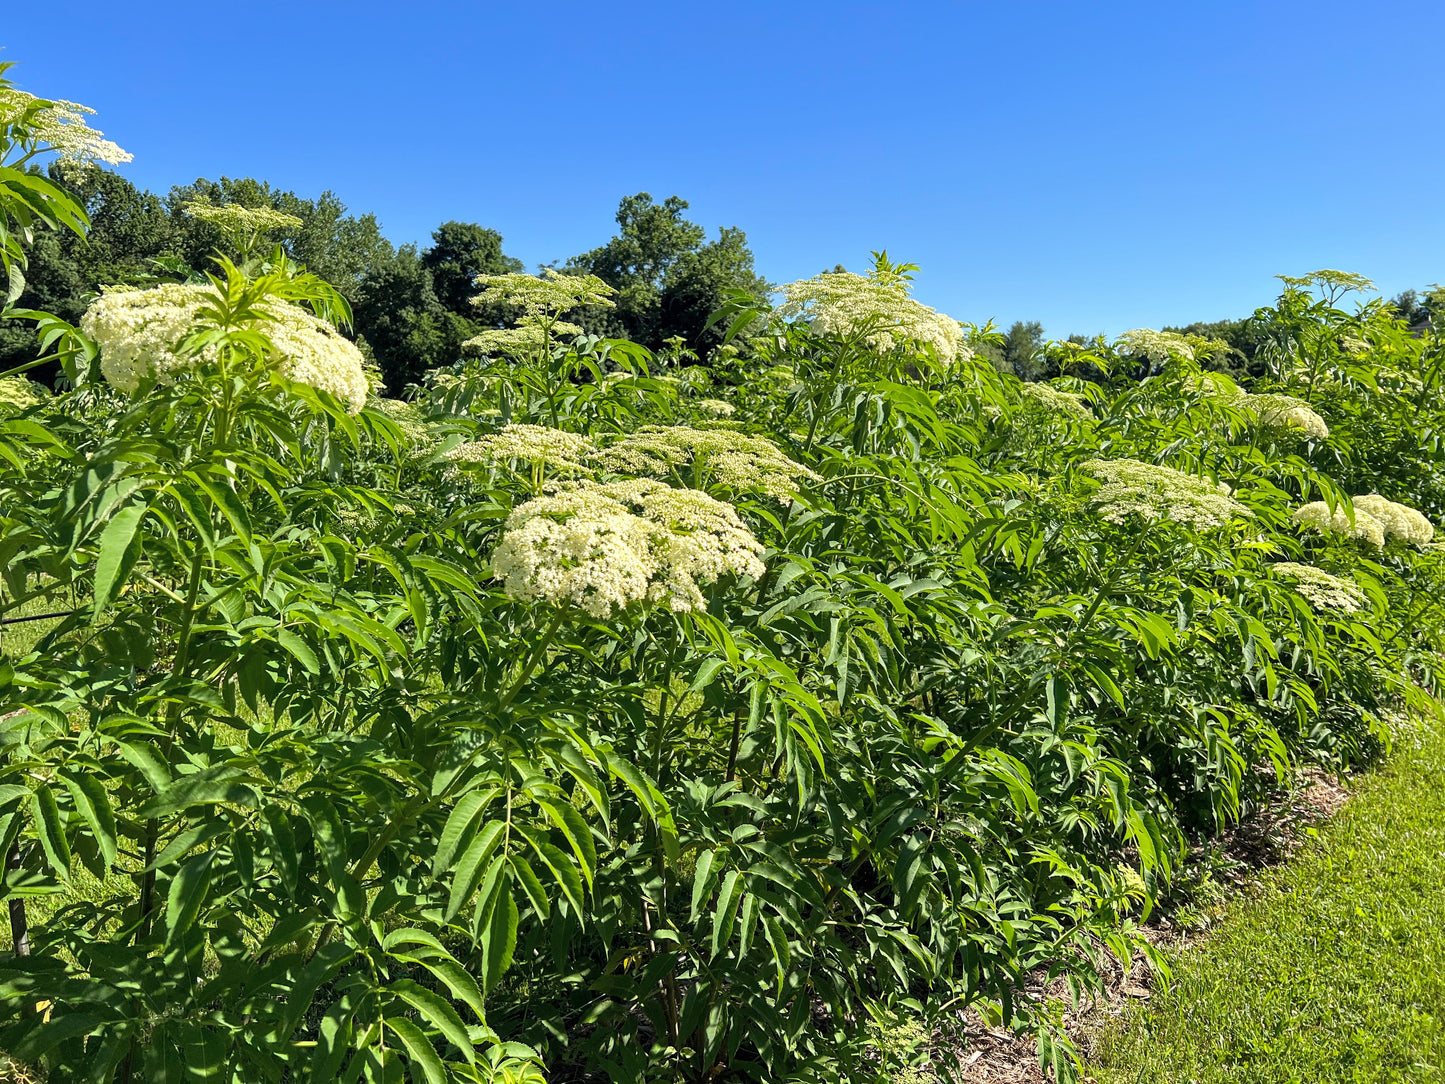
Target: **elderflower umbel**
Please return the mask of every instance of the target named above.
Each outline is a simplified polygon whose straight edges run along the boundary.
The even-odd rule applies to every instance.
[[[538,276],[516,273],[476,276],[475,283],[484,291],[472,300],[475,305],[498,301],[521,308],[526,316],[553,317],[576,308],[593,306],[609,308],[615,307],[611,298],[616,291],[594,275],[569,275],[547,268]]]
[[[683,426],[645,426],[598,452],[593,459],[612,473],[649,475],[661,478],[673,473],[711,476],[720,484],[736,492],[760,492],[786,504],[796,496],[800,480],[819,481],[821,477],[807,467],[790,459],[774,444],[764,438],[724,429],[699,429]]]
[[[1045,383],[1037,382],[1024,382],[1019,389],[1021,402],[1049,412],[1073,415],[1081,420],[1093,422],[1094,415],[1080,395],[1064,391]]]
[[[699,583],[710,583],[729,572],[756,577],[763,573],[762,547],[731,506],[695,490],[678,490],[647,478],[607,484],[577,483],[519,505],[507,519],[501,542],[492,555],[492,571],[513,598],[574,605],[601,619],[636,602],[664,602],[677,613],[705,608]]]
[[[517,327],[482,330],[478,335],[463,342],[462,346],[464,350],[484,355],[501,355],[515,357],[535,353],[538,349],[548,347],[555,341],[578,337],[584,332],[580,326],[562,321],[547,322],[535,315],[521,318]]]
[[[1273,393],[1255,394],[1241,393],[1236,402],[1245,409],[1251,411],[1262,425],[1301,430],[1309,438],[1322,440],[1329,437],[1329,428],[1323,418],[1305,401],[1289,395]]]
[[[134,157],[113,142],[103,138],[103,133],[88,126],[84,117],[95,115],[95,110],[77,103],[52,98],[35,113],[28,127],[30,137],[49,146],[63,161],[99,161],[111,164],[120,164],[132,161]],[[38,100],[35,96],[11,87],[0,87],[0,124],[13,124]]]
[[[1150,329],[1134,329],[1121,334],[1114,345],[1118,352],[1136,358],[1145,358],[1154,363],[1162,363],[1173,357],[1181,357],[1187,360],[1194,360],[1194,349],[1184,337],[1174,333],[1157,331]]]
[[[1331,609],[1349,613],[1360,612],[1366,606],[1366,598],[1362,589],[1354,581],[1336,577],[1316,567],[1288,562],[1280,562],[1270,566],[1276,573],[1293,581],[1295,591],[1301,596],[1316,610]]]
[[[784,321],[801,316],[810,321],[812,329],[819,334],[844,337],[862,331],[864,341],[880,353],[890,353],[895,347],[912,341],[932,348],[941,362],[946,364],[973,356],[965,341],[960,323],[911,298],[906,280],[883,281],[847,272],[829,272],[781,287],[784,299],[774,314]]]
[[[217,347],[209,347],[196,356],[181,357],[175,346],[195,324],[201,307],[215,297],[212,286],[168,284],[144,290],[112,289],[93,302],[81,320],[81,329],[99,344],[102,370],[107,381],[119,390],[132,394],[146,378],[166,383],[199,361],[208,363],[216,361]],[[256,329],[268,337],[281,361],[281,373],[289,379],[337,395],[355,414],[363,407],[369,390],[359,349],[326,322],[292,303],[272,298],[259,306],[272,319],[259,323]]]
[[[506,461],[522,461],[558,472],[577,474],[590,472],[583,460],[596,451],[595,445],[584,436],[544,426],[514,423],[504,426],[500,432],[483,436],[474,441],[458,445],[446,453],[446,458],[460,464],[484,463]]]
[[[718,417],[731,417],[735,412],[735,407],[726,401],[715,399],[701,399],[696,404],[698,409]]]
[[[1380,522],[1386,535],[1395,537],[1412,544],[1422,545],[1431,541],[1435,532],[1434,526],[1426,516],[1410,506],[1391,501],[1377,494],[1371,494],[1351,498],[1357,515],[1362,510]]]
[[[235,204],[216,206],[204,201],[196,200],[183,204],[183,209],[189,216],[214,225],[226,232],[240,234],[265,232],[274,229],[293,229],[304,225],[301,218],[270,208],[250,208]]]
[[[401,400],[379,397],[371,397],[367,403],[367,407],[386,417],[396,426],[404,442],[412,448],[423,447],[434,443],[430,430],[422,413],[414,403]]]
[[[1130,459],[1094,460],[1082,464],[1083,469],[1106,482],[1092,498],[1105,520],[1122,524],[1134,515],[1151,522],[1160,519],[1168,519],[1201,530],[1218,527],[1237,517],[1247,517],[1252,514],[1231,496],[1228,486],[1170,468]]]
[[[48,389],[22,376],[0,377],[0,418],[11,416],[44,402],[49,396]]]
[[[1294,523],[1317,531],[1343,534],[1352,539],[1364,540],[1377,547],[1383,547],[1385,539],[1384,527],[1381,521],[1364,509],[1356,508],[1352,522],[1349,514],[1341,505],[1332,509],[1325,501],[1316,501],[1305,504],[1295,511],[1292,517]]]

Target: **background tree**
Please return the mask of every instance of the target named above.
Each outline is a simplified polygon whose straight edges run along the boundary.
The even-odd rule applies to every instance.
[[[583,313],[580,323],[596,334],[628,337],[654,350],[670,337],[680,336],[687,347],[701,355],[721,343],[725,328],[704,329],[709,316],[721,305],[730,290],[744,289],[759,295],[769,292],[769,284],[757,274],[744,231],[733,227],[721,228],[717,239],[707,242],[705,228],[683,217],[690,204],[674,194],[658,205],[647,192],[642,192],[621,200],[616,218],[620,232],[603,245],[573,258],[564,266],[567,271],[596,275],[617,291],[616,309]]]

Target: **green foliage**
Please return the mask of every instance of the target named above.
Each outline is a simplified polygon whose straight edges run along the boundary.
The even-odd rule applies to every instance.
[[[287,373],[267,306],[284,299],[344,323],[344,295],[277,249],[219,261],[194,327],[164,349],[187,359],[125,396],[99,380],[95,343],[53,313],[27,314],[70,379],[63,395],[22,397],[0,422],[0,618],[38,629],[0,642],[0,840],[12,946],[0,958],[0,1049],[59,1078],[248,1081],[809,1080],[920,1069],[919,1047],[965,1005],[1039,1037],[1041,1061],[1067,1077],[1075,1063],[1050,1011],[1025,994],[1034,977],[1095,984],[1101,952],[1123,957],[1193,834],[1212,832],[1304,763],[1358,761],[1380,748],[1382,709],[1432,707],[1443,573],[1438,552],[1394,537],[1379,548],[1291,521],[1304,501],[1347,502],[1366,480],[1438,515],[1430,443],[1437,412],[1426,395],[1441,350],[1375,309],[1343,313],[1338,273],[1289,282],[1277,308],[1256,318],[1269,335],[1270,381],[1252,390],[1310,399],[1333,427],[1328,440],[1261,412],[1201,369],[1209,344],[1150,334],[1142,357],[1129,342],[1044,346],[1061,377],[1028,386],[963,348],[998,340],[991,327],[963,333],[895,288],[912,270],[879,254],[872,277],[830,278],[826,321],[733,291],[707,333],[751,337],[676,368],[636,342],[567,330],[568,309],[609,305],[605,282],[506,275],[487,284],[520,321],[484,340],[511,346],[431,372],[411,403],[373,398],[358,414]],[[384,279],[359,284],[354,315],[387,348],[446,353],[435,270],[462,277],[491,239],[468,228],[443,230],[456,259],[397,252]],[[680,203],[636,199],[602,268],[623,271],[618,312],[657,314],[680,269],[707,262]],[[1355,585],[1344,607],[1316,609],[1274,563],[1308,564]],[[892,283],[888,314],[857,306]]]

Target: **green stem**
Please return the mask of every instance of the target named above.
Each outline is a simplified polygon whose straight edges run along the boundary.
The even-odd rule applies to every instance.
[[[558,607],[548,627],[532,652],[516,682],[500,701],[497,709],[498,713],[504,711],[511,703],[531,676],[546,651],[565,617],[565,610]]]

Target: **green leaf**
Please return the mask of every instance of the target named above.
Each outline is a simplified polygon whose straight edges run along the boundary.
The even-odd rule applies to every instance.
[[[216,853],[212,851],[194,857],[187,861],[172,880],[168,894],[166,910],[167,943],[172,944],[187,932],[194,923],[204,902],[211,883],[211,869]]]
[[[550,904],[543,885],[530,864],[521,855],[514,855],[509,858],[514,873],[537,914],[542,921],[546,921],[550,915]]]
[[[694,874],[689,921],[696,922],[703,903],[710,894],[710,873],[716,857],[716,850],[710,849],[701,852],[698,857]]]
[[[393,994],[413,1007],[428,1023],[439,1031],[460,1050],[469,1063],[475,1063],[475,1054],[465,1025],[455,1010],[444,998],[408,979],[401,979],[390,984],[387,988]]]
[[[501,841],[506,827],[504,822],[494,821],[487,824],[472,841],[457,866],[445,914],[445,921],[450,922],[471,897],[482,877],[488,860]]]
[[[489,991],[494,988],[511,965],[516,944],[518,925],[518,909],[511,891],[503,878],[490,913],[490,918],[482,932],[481,943],[485,953],[486,965],[484,988]]]
[[[139,526],[149,510],[147,505],[137,503],[128,506],[113,515],[101,535],[97,557],[93,591],[94,596],[93,617],[98,619],[118,591],[125,572],[133,562],[132,545]]]
[[[294,631],[284,628],[277,631],[276,636],[277,642],[302,664],[308,673],[315,675],[320,674],[320,666],[315,654],[305,640]]]
[[[497,787],[484,790],[473,790],[464,795],[456,804],[444,825],[432,866],[432,877],[439,878],[444,873],[451,870],[458,854],[462,849],[464,842],[469,842],[476,822],[487,806],[500,792]]]
[[[724,878],[716,906],[711,942],[711,958],[715,959],[729,943],[740,897],[739,887],[742,875],[736,870],[730,870]]]
[[[399,1038],[412,1065],[421,1070],[428,1084],[447,1084],[447,1074],[442,1061],[425,1035],[415,1023],[403,1017],[387,1017],[384,1022]]]
[[[106,790],[100,780],[89,774],[64,774],[60,776],[69,791],[76,808],[90,828],[104,859],[106,869],[114,865],[117,851],[116,823]]]
[[[33,797],[36,827],[41,845],[50,867],[62,881],[69,881],[72,857],[65,829],[64,821],[51,788],[44,783],[36,788]]]

